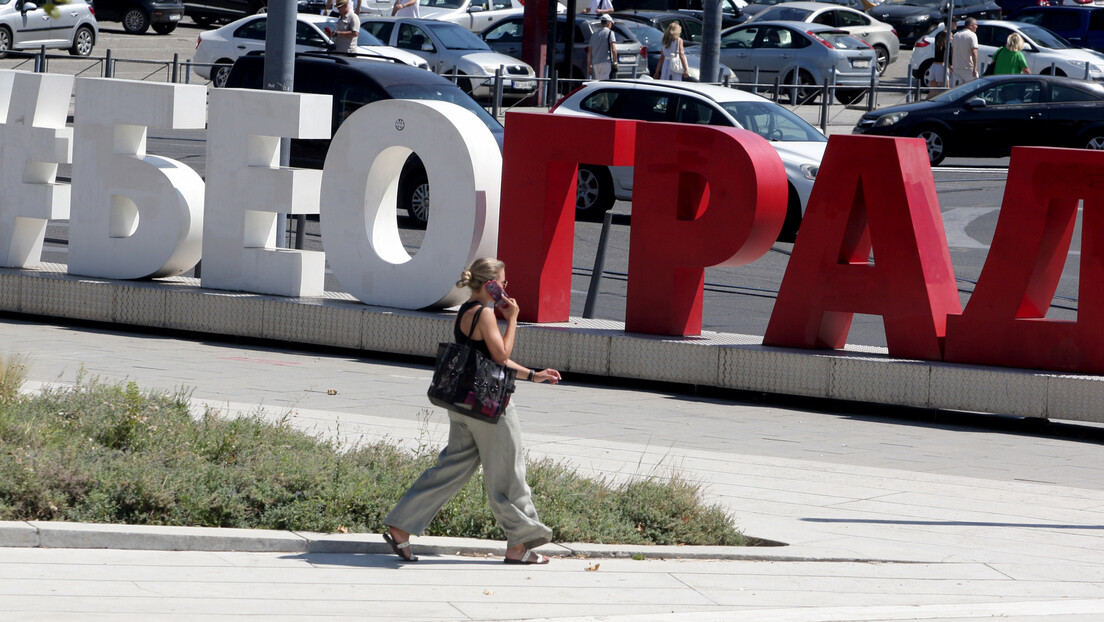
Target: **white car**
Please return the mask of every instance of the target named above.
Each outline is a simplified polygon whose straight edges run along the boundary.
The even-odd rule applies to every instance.
[[[865,13],[851,8],[828,2],[799,2],[786,2],[769,7],[752,16],[748,21],[798,21],[821,24],[843,30],[865,42],[876,51],[879,74],[883,74],[889,64],[895,62],[899,53],[900,43],[895,29],[889,24],[876,19]]]
[[[419,11],[420,17],[434,19],[458,24],[474,32],[481,32],[492,23],[505,17],[524,14],[524,5],[518,0],[419,0]]]
[[[747,129],[769,140],[781,156],[789,183],[789,198],[786,221],[780,240],[789,240],[795,235],[814,183],[828,139],[817,129],[783,106],[748,92],[714,85],[641,79],[589,82],[557,103],[550,112],[556,114],[663,122],[694,123]],[[632,200],[633,168],[584,165],[579,167],[577,217],[583,219],[599,218],[617,200]]]
[[[220,87],[224,85],[234,61],[239,57],[251,52],[264,50],[267,25],[267,14],[247,16],[215,30],[200,32],[193,60],[196,74],[211,80],[214,86]],[[299,13],[297,17],[295,53],[326,51],[333,46],[331,37],[336,19],[326,16]],[[428,65],[420,56],[382,44],[362,27],[358,41],[357,55],[385,57],[407,65],[427,69]]]
[[[503,80],[503,95],[514,98],[526,97],[537,89],[536,73],[529,65],[515,58],[493,51],[481,38],[465,28],[456,24],[430,19],[408,18],[381,18],[368,18],[362,22],[362,31],[366,30],[384,42],[422,57],[428,64],[431,71],[447,77],[456,76],[456,83],[475,98],[485,100],[492,96],[496,71],[501,69]]]
[[[997,20],[979,20],[977,34],[979,45],[978,55],[979,73],[984,73],[997,49],[1005,44],[1009,35],[1015,31],[1023,37],[1025,44],[1023,52],[1029,70],[1035,75],[1053,75],[1104,82],[1104,54],[1088,49],[1075,47],[1063,38],[1040,26],[1018,22]],[[910,63],[910,74],[923,82],[928,68],[934,60],[934,37],[945,28],[941,25],[930,34],[920,39],[915,45]]]
[[[0,0],[0,59],[9,51],[26,49],[37,50],[42,46],[52,49],[67,49],[72,56],[89,56],[98,37],[98,24],[88,3],[83,0],[73,0],[69,4],[57,5],[57,16],[51,17],[39,4],[30,1],[22,2],[18,0]]]

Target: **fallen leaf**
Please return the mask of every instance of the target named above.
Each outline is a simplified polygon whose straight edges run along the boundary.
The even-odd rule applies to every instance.
[[[489,596],[494,594],[493,590],[485,589],[483,593]]]
[[[331,389],[333,388],[327,390],[327,394],[330,395],[335,395],[339,392],[335,389]]]
[[[589,571],[598,571],[600,567],[600,563],[596,563],[588,567],[584,570]]]
[[[345,534],[349,533],[349,529],[345,526],[339,526],[337,531],[340,533]]]

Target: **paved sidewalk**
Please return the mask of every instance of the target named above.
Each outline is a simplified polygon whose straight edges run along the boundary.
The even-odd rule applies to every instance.
[[[564,556],[543,567],[521,568],[500,564],[501,543],[427,538],[414,540],[423,562],[401,566],[375,535],[327,535],[9,523],[0,526],[0,593],[0,620],[366,619],[375,620],[961,620],[996,617],[1007,620],[1104,620],[1104,465],[1100,429],[1085,427],[1086,435],[1030,435],[1017,425],[974,427],[863,415],[814,412],[652,391],[578,384],[569,375],[560,387],[521,385],[516,397],[530,453],[569,461],[585,472],[617,478],[676,471],[702,484],[710,499],[730,509],[747,535],[787,543],[774,547],[650,549],[648,560],[613,557],[638,552],[620,547],[550,545],[550,552]],[[29,354],[31,387],[77,379],[133,380],[145,388],[191,388],[198,407],[206,403],[229,415],[261,409],[273,418],[288,415],[301,428],[359,443],[385,437],[409,443],[439,442],[448,426],[442,414],[427,410],[424,395],[430,367],[337,355],[44,324],[0,317],[0,352]]]

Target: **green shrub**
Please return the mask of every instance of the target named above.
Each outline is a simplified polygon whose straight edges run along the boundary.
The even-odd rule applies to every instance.
[[[434,463],[436,451],[427,446],[412,454],[388,442],[350,448],[294,430],[286,420],[274,423],[256,414],[230,419],[209,411],[196,418],[189,412],[186,394],[143,393],[135,383],[108,385],[91,382],[68,388],[50,388],[35,396],[0,400],[0,520],[54,520],[161,525],[184,525],[320,531],[381,532],[385,516],[422,471]],[[529,464],[529,478],[543,522],[553,527],[557,541],[656,544],[743,544],[730,516],[718,508],[703,505],[699,488],[677,477],[641,479],[624,485],[586,478],[564,463],[541,459]],[[505,539],[486,503],[482,474],[478,473],[429,526],[429,535]]]

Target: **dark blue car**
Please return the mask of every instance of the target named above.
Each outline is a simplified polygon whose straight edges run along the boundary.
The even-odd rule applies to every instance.
[[[1104,51],[1104,7],[1056,6],[1038,6],[1023,9],[1011,16],[1010,20],[1038,25],[1058,34],[1076,46],[1089,48],[1099,51]]]

